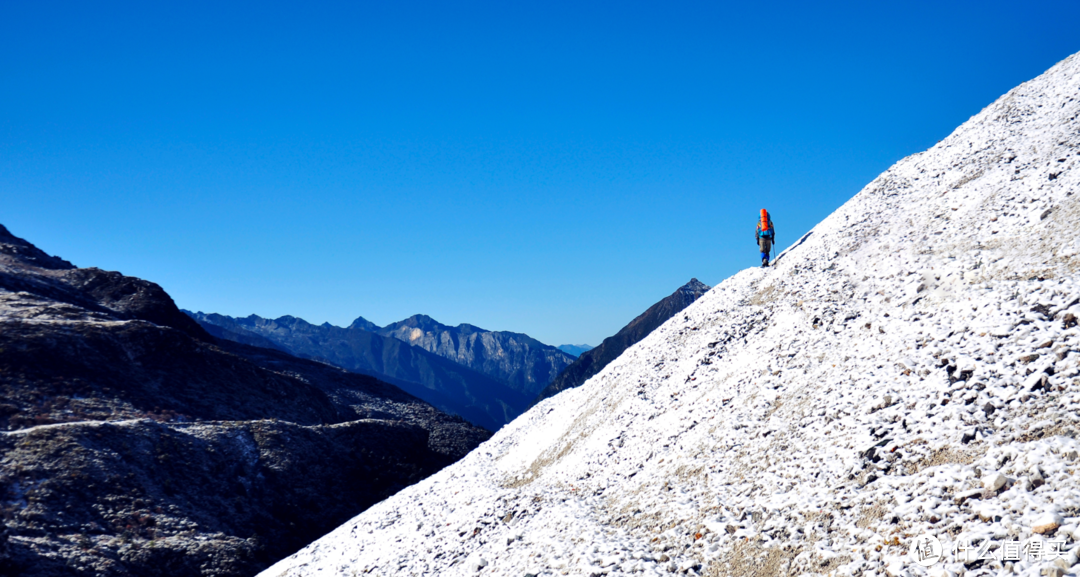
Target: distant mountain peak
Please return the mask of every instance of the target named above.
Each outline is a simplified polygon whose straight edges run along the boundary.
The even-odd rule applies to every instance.
[[[449,328],[448,325],[443,324],[431,317],[425,314],[416,314],[400,322],[408,326],[423,327],[430,327],[441,328],[445,327]]]
[[[273,322],[279,325],[292,326],[315,326],[301,318],[295,317],[291,315],[284,315],[273,320]]]
[[[576,358],[595,347],[587,344],[564,344],[557,347],[560,350]]]
[[[372,332],[377,332],[381,327],[361,316],[356,318],[348,327],[350,329],[357,329]]]
[[[680,290],[685,290],[697,292],[706,292],[711,289],[711,287],[701,282],[696,278],[692,278],[691,280],[680,288]]]
[[[691,302],[695,300],[709,291],[711,287],[701,282],[697,278],[692,278],[690,281],[678,289],[672,296],[673,297],[677,296],[681,299],[690,298]]]

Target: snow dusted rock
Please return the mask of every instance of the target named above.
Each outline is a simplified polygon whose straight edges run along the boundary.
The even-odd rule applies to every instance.
[[[490,563],[480,555],[474,554],[468,557],[464,564],[467,569],[472,572],[479,572]]]
[[[1004,486],[1007,482],[1007,478],[1000,473],[994,473],[984,477],[982,480],[983,487],[988,491],[995,492]]]
[[[1075,55],[999,99],[930,150],[901,160],[778,257],[773,268],[744,270],[720,284],[657,329],[580,387],[541,402],[456,464],[380,503],[266,572],[265,576],[345,575],[472,575],[466,559],[479,554],[490,562],[481,575],[667,575],[671,569],[706,575],[891,575],[1039,573],[1048,562],[991,560],[966,570],[955,551],[963,539],[1029,538],[1044,512],[1056,510],[1062,526],[1080,524],[1080,477],[1068,455],[1080,448],[1080,380],[1039,363],[1055,358],[1043,342],[1080,352],[1080,329],[1057,316],[1080,296],[1080,257],[1058,251],[1080,240],[1080,56]],[[999,491],[978,493],[985,471],[1020,479],[1038,465],[1046,484],[1028,492],[1020,483],[990,483]],[[920,534],[938,539],[944,556],[929,568],[915,564],[908,552]],[[1037,373],[1042,387],[1021,389]],[[1020,356],[1041,354],[1025,364]]]
[[[1056,513],[1046,513],[1036,518],[1032,525],[1032,532],[1040,534],[1047,534],[1055,531],[1062,525],[1062,517]]]

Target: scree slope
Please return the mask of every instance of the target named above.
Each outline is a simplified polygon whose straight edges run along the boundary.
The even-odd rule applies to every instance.
[[[582,385],[538,404],[460,461],[370,509],[267,571],[263,575],[655,575],[926,574],[908,555],[912,540],[922,534],[937,536],[946,551],[934,574],[996,574],[1005,568],[1000,560],[964,564],[952,547],[964,539],[1002,541],[1063,538],[1071,548],[1080,520],[1078,377],[1080,296],[1080,170],[1080,57],[1074,55],[1000,98],[929,150],[901,160],[780,255],[774,268],[744,270],[718,285]],[[1059,574],[1051,564],[1071,566],[1078,558],[1071,551],[1058,562],[1026,556],[1009,567],[1022,575]]]

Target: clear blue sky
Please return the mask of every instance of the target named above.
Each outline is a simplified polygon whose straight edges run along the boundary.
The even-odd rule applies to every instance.
[[[448,324],[468,322],[490,329],[525,332],[550,344],[597,343],[694,276],[711,285],[757,262],[752,232],[757,209],[770,208],[784,248],[900,158],[927,148],[1000,95],[1080,49],[1080,1],[1053,2],[535,2],[104,3],[0,2],[0,223],[54,255],[158,282],[185,308],[233,315],[292,316],[343,325],[360,315],[382,325],[422,312]]]

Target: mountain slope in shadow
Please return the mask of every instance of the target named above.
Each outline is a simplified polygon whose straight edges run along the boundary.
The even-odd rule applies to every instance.
[[[385,382],[279,351],[216,339],[178,309],[163,288],[151,282],[93,268],[82,269],[43,252],[0,225],[0,499],[4,514],[0,574],[34,577],[81,575],[128,576],[251,575],[363,510],[464,456],[491,435]]]

